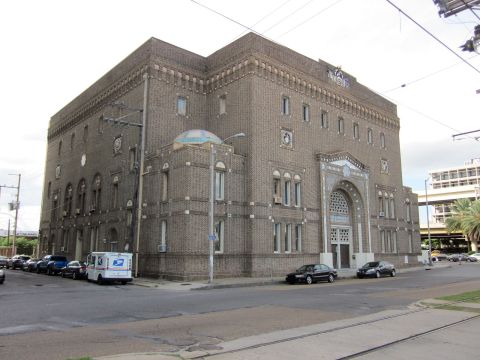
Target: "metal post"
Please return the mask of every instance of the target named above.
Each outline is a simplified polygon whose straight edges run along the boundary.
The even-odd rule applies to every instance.
[[[149,83],[148,76],[148,72],[143,75],[144,79],[144,94],[143,103],[142,118],[141,137],[140,154],[139,183],[138,193],[137,208],[136,246],[135,249],[135,277],[138,277],[139,256],[140,240],[141,221],[142,217],[143,189],[144,164],[145,154],[145,144],[146,124],[147,116],[148,94],[148,87]]]
[[[13,235],[12,248],[12,256],[16,255],[16,251],[15,247],[17,228],[18,217],[19,203],[20,184],[21,178],[21,174],[18,174],[18,181],[16,198],[15,211],[15,218]]]
[[[10,237],[10,217],[8,220],[7,238],[7,246],[9,245]]]
[[[213,274],[214,252],[214,241],[215,237],[214,230],[214,203],[215,191],[214,174],[216,148],[212,142],[210,149],[209,173],[210,181],[209,201],[208,216],[208,231],[209,253],[209,260],[208,264],[209,276],[209,283],[212,284],[213,282]]]
[[[427,182],[429,178],[425,179],[425,198],[427,214],[427,229],[428,233],[429,249],[428,260],[430,267],[432,264],[432,259],[431,255],[432,249],[431,234],[430,230],[429,213],[428,197],[427,186]]]

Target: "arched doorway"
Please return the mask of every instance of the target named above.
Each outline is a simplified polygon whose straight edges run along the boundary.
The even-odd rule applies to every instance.
[[[353,251],[353,242],[352,237],[353,233],[352,228],[352,213],[347,199],[347,195],[343,190],[337,189],[330,194],[329,208],[330,224],[330,241],[332,250],[333,264],[333,268],[350,268],[350,258]]]

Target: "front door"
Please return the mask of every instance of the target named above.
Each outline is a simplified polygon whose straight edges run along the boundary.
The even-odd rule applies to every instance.
[[[331,229],[330,238],[332,247],[333,263],[334,268],[350,268],[350,256],[351,236],[352,232],[351,227],[332,226]]]

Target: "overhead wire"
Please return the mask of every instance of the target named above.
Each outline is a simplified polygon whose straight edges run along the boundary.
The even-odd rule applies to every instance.
[[[269,31],[284,21],[288,18],[292,16],[300,11],[313,2],[315,0],[311,0],[309,1],[298,8],[294,11],[288,15],[284,17],[280,20],[274,24],[270,26],[270,27],[263,31],[263,34],[267,33]]]
[[[458,54],[452,49],[428,30],[415,20],[399,7],[390,0],[384,0],[387,2],[415,24],[431,37],[453,54],[478,73],[480,74],[480,70],[475,67],[470,63]]]

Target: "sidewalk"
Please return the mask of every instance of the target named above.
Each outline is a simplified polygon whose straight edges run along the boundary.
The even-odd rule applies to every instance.
[[[249,277],[231,278],[222,278],[214,279],[214,283],[210,284],[205,280],[180,282],[178,281],[170,281],[162,279],[144,278],[134,278],[131,284],[143,287],[182,291],[195,290],[203,290],[229,288],[260,286],[271,285],[285,283],[285,276],[280,277],[252,278]],[[337,279],[347,279],[356,277],[356,269],[339,269]],[[397,274],[430,269],[430,267],[419,266],[402,269],[397,269]],[[437,269],[452,266],[452,264],[448,262],[444,262],[442,263],[436,263],[431,269]]]
[[[234,340],[218,344],[219,350],[171,353],[127,354],[96,358],[104,360],[148,360],[197,359],[233,360],[250,359],[274,360],[307,359],[340,359],[352,356],[373,359],[391,359],[420,358],[425,359],[478,358],[477,334],[480,330],[479,304],[462,303],[462,307],[468,308],[472,304],[472,312],[443,310],[425,307],[418,302],[406,310],[391,310],[354,318],[268,333]],[[439,300],[429,299],[422,302],[435,303]]]

